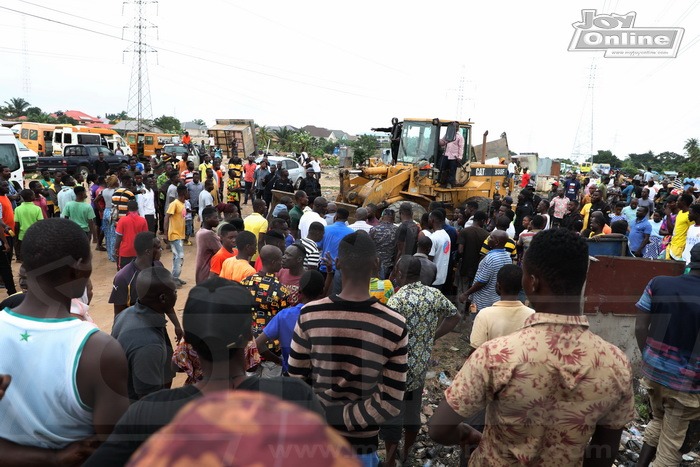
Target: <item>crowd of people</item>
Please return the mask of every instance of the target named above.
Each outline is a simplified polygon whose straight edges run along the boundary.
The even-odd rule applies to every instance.
[[[226,464],[379,466],[379,439],[385,443],[385,467],[410,462],[420,429],[424,388],[434,342],[453,331],[464,332],[471,351],[428,423],[428,435],[439,444],[461,446],[462,461],[471,465],[613,465],[623,428],[635,418],[632,368],[624,352],[591,332],[580,306],[589,263],[589,242],[606,238],[627,239],[630,255],[687,262],[687,275],[656,278],[640,294],[636,331],[653,412],[638,465],[677,465],[682,454],[695,447],[700,403],[700,359],[695,350],[700,320],[700,208],[693,187],[676,194],[665,183],[626,181],[614,176],[596,183],[569,174],[544,197],[525,186],[514,199],[495,195],[487,207],[471,201],[450,211],[442,203],[432,203],[422,217],[416,204],[405,202],[398,209],[370,204],[351,212],[323,197],[314,167],[310,165],[305,184],[296,191],[283,167],[232,157],[226,165],[205,155],[199,167],[158,154],[144,167],[130,166],[88,177],[47,174],[18,193],[0,180],[0,203],[6,235],[0,270],[9,296],[0,306],[0,453],[8,464],[133,465],[220,462]],[[92,294],[92,244],[117,266],[109,301],[115,309],[111,335],[97,329],[85,307]],[[184,267],[194,270],[195,284],[191,287],[180,319],[174,309]],[[17,294],[10,264],[13,250],[22,263]],[[160,260],[165,247],[173,252],[170,270]],[[272,207],[272,189],[290,193]],[[187,376],[184,386],[172,387],[177,372]],[[250,214],[240,210],[251,201]]]

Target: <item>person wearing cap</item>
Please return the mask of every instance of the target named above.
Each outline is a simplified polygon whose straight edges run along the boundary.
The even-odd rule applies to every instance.
[[[299,185],[299,189],[304,191],[307,195],[309,199],[307,204],[313,204],[314,198],[321,196],[321,188],[319,178],[316,177],[313,167],[306,168],[306,177],[302,179]]]
[[[637,304],[635,333],[639,348],[642,353],[642,385],[647,387],[652,411],[652,419],[646,427],[643,445],[637,465],[647,467],[653,459],[655,466],[678,466],[683,456],[697,445],[697,435],[700,422],[700,379],[697,375],[700,362],[696,347],[697,337],[700,333],[700,242],[691,248],[687,274],[679,276],[657,276],[649,282]]]
[[[86,466],[124,466],[133,453],[153,434],[171,421],[183,406],[208,394],[221,391],[252,391],[269,393],[322,415],[323,411],[316,397],[309,386],[301,381],[290,378],[278,378],[262,384],[258,377],[246,377],[245,347],[252,338],[251,317],[253,298],[247,289],[239,284],[220,278],[211,278],[192,288],[186,301],[183,313],[183,325],[185,332],[185,341],[193,347],[202,369],[202,380],[195,384],[157,392],[144,397],[131,406],[115,427],[113,433],[87,461]],[[189,448],[200,445],[189,438]],[[259,457],[263,453],[255,452]]]

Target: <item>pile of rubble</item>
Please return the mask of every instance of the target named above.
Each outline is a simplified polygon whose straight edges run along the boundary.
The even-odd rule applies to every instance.
[[[633,422],[623,432],[621,437],[618,455],[614,464],[615,466],[626,467],[635,467],[639,458],[639,454],[642,448],[644,431],[646,425],[641,423]],[[691,451],[690,453],[683,455],[681,466],[700,466],[700,455]]]

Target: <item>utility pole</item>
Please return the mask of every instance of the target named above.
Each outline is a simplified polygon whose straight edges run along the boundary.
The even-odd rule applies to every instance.
[[[123,10],[125,5],[132,5],[133,17],[131,24],[123,26],[123,34],[126,29],[134,29],[134,38],[132,44],[123,53],[133,53],[132,72],[130,82],[127,109],[128,116],[136,116],[137,126],[137,131],[145,131],[147,125],[151,124],[153,118],[152,114],[150,88],[148,74],[147,55],[158,51],[147,43],[147,29],[157,29],[156,25],[146,19],[148,4],[158,4],[158,0],[131,0],[123,2]]]

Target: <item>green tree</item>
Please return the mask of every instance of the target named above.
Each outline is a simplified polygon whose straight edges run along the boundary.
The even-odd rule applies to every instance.
[[[157,118],[152,123],[157,126],[166,132],[173,133],[179,133],[182,129],[180,120],[174,117],[164,115]]]
[[[592,161],[593,163],[608,164],[613,168],[617,168],[622,166],[622,162],[619,158],[612,154],[611,150],[598,150],[596,155],[593,156]]]
[[[257,134],[257,138],[259,147],[263,148],[267,148],[269,143],[271,143],[274,135],[266,126],[258,126],[256,129]]]
[[[206,126],[206,124],[204,120],[202,119],[196,118],[198,119],[193,119],[192,122],[197,125],[204,126]]]
[[[652,151],[647,151],[646,153],[636,154],[629,154],[628,164],[627,164],[630,169],[638,169],[646,170],[647,167],[652,167],[652,169],[657,170],[659,169],[659,166],[657,158]]]
[[[287,151],[291,150],[291,140],[292,136],[295,132],[286,127],[281,127],[278,129],[273,131],[274,134],[277,138],[277,142],[279,149],[283,151]]]
[[[308,132],[304,131],[299,131],[292,134],[290,138],[290,149],[293,151],[298,153],[303,152],[308,152],[312,147],[314,143],[314,138]]]
[[[700,161],[700,149],[697,138],[689,138],[686,142],[684,146],[684,150],[685,150],[688,157],[692,162]]]
[[[360,135],[357,140],[353,141],[350,145],[354,148],[353,163],[356,164],[361,164],[368,159],[375,156],[379,145],[376,137],[371,135]]]
[[[22,98],[12,98],[8,101],[5,101],[5,109],[6,113],[9,118],[15,118],[26,115],[26,109],[31,106],[29,102]]]
[[[126,111],[122,111],[119,113],[107,113],[105,114],[105,118],[106,118],[112,122],[131,119],[128,115]]]

